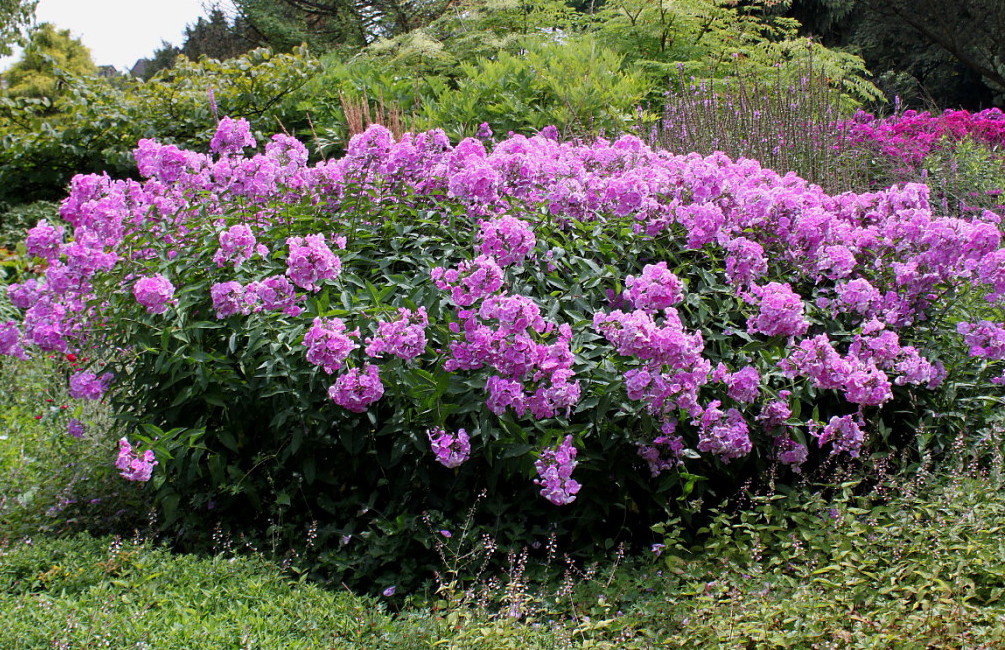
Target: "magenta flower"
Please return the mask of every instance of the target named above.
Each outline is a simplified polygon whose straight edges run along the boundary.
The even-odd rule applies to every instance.
[[[327,319],[315,318],[311,327],[305,335],[303,343],[308,349],[306,355],[307,361],[322,368],[328,374],[332,374],[341,368],[342,363],[347,359],[352,350],[359,346],[351,340],[359,336],[359,330],[347,332],[344,322],[337,318]]]
[[[154,466],[158,464],[151,449],[139,454],[130,444],[125,437],[119,440],[119,449],[118,456],[115,462],[115,467],[120,470],[120,475],[127,480],[145,482],[149,480]]]
[[[761,287],[753,286],[751,291],[758,299],[759,313],[748,319],[748,332],[760,333],[770,336],[795,336],[805,334],[810,324],[803,318],[803,303],[799,295],[792,291],[788,283],[771,282]]]
[[[241,153],[245,147],[256,147],[256,142],[250,131],[250,125],[248,121],[242,118],[235,119],[228,117],[223,117],[220,121],[216,131],[210,143],[210,150],[222,156]]]
[[[526,222],[508,215],[489,220],[481,223],[478,231],[479,251],[482,255],[492,257],[500,267],[521,263],[535,247],[536,240],[532,230]]]
[[[80,399],[96,400],[100,399],[107,389],[111,381],[112,377],[112,373],[104,373],[100,377],[90,372],[78,372],[70,376],[68,393],[71,398]]]
[[[437,462],[448,468],[454,468],[466,461],[470,453],[469,437],[464,428],[460,429],[454,434],[447,433],[442,427],[436,427],[426,432]]]
[[[287,275],[294,284],[308,291],[316,292],[320,290],[319,282],[335,278],[341,270],[341,259],[330,250],[323,235],[315,234],[304,237],[292,237],[287,240],[289,251],[287,262]]]
[[[384,387],[380,380],[378,368],[374,365],[368,364],[362,372],[357,368],[353,368],[340,375],[328,391],[329,398],[337,404],[350,411],[357,413],[364,413],[370,404],[380,399],[384,392]]]
[[[80,439],[85,434],[85,427],[82,422],[75,418],[71,418],[67,424],[67,433],[72,437]]]
[[[171,300],[174,294],[175,288],[171,282],[164,276],[159,273],[151,277],[142,277],[133,284],[133,294],[138,303],[144,307],[148,313],[161,314],[167,310],[167,305]]]
[[[573,502],[581,487],[579,483],[570,477],[578,463],[575,459],[578,450],[572,445],[572,436],[568,434],[556,449],[547,449],[541,452],[539,459],[535,463],[539,478],[535,479],[534,483],[541,486],[541,495],[556,505],[565,505]]]

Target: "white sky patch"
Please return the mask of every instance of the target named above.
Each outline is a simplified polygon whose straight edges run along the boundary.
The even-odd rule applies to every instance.
[[[201,16],[207,15],[209,9],[204,9],[204,0],[39,0],[36,12],[36,22],[50,22],[60,29],[68,29],[90,49],[94,62],[98,65],[112,65],[122,71],[128,71],[138,59],[150,57],[163,41],[180,46],[186,25],[193,23]],[[8,58],[0,58],[0,69],[5,69],[17,59],[16,55]]]

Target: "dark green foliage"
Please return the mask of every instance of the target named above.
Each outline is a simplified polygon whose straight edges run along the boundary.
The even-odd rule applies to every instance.
[[[919,107],[931,103],[941,107],[959,107],[979,109],[1002,104],[1005,91],[1005,72],[1001,34],[1005,26],[1005,5],[995,0],[966,0],[960,2],[889,0],[794,0],[788,14],[801,21],[805,32],[816,36],[827,46],[849,49],[861,55],[889,100],[897,96],[912,106]]]

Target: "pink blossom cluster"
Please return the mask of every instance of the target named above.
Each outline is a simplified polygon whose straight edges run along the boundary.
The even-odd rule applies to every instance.
[[[817,437],[818,444],[822,446],[829,443],[832,447],[832,453],[844,452],[853,457],[857,457],[864,440],[864,433],[860,427],[860,422],[850,415],[832,417],[829,422],[820,429],[817,422],[811,429],[811,433]]]
[[[124,479],[132,481],[145,482],[150,480],[153,468],[159,464],[152,450],[147,450],[140,454],[133,447],[125,437],[119,440],[119,450],[114,466],[120,470],[120,474]]]
[[[441,427],[434,427],[426,432],[435,458],[440,464],[448,468],[456,468],[467,460],[471,452],[469,437],[464,428],[459,429],[454,433],[449,433]]]
[[[572,366],[574,360],[569,345],[572,334],[569,325],[559,325],[555,342],[547,343],[539,340],[554,331],[554,325],[544,320],[536,303],[525,296],[500,294],[487,297],[477,310],[461,310],[457,312],[460,322],[452,327],[461,336],[451,342],[444,368],[449,371],[478,369],[486,366],[497,372],[487,379],[485,389],[488,394],[486,404],[493,413],[501,415],[511,408],[520,417],[528,411],[537,419],[552,417],[563,412],[567,413],[580,398],[580,384],[574,378]]]
[[[175,287],[163,274],[157,274],[152,276],[139,278],[133,285],[133,294],[137,302],[144,307],[148,313],[161,314],[167,310],[167,306],[174,294]]]
[[[983,320],[976,323],[961,322],[957,324],[957,332],[963,336],[964,343],[969,347],[969,352],[971,356],[995,360],[1005,360],[1005,327],[997,323]]]
[[[99,376],[90,372],[82,371],[71,374],[69,381],[68,393],[71,398],[79,399],[96,400],[100,399],[107,390],[110,383],[113,377],[111,373],[104,373]]]
[[[493,258],[500,267],[521,263],[533,250],[536,242],[533,232],[526,222],[509,215],[504,215],[493,219],[482,221],[478,232],[479,250],[482,255]]]
[[[848,144],[868,147],[905,165],[918,166],[926,155],[943,146],[947,142],[951,143],[968,138],[992,147],[1005,146],[1005,114],[997,107],[972,113],[965,110],[946,110],[936,116],[926,111],[909,110],[884,118],[878,118],[864,111],[859,111],[844,125]]]
[[[638,444],[637,453],[645,462],[653,478],[659,476],[662,472],[676,468],[682,464],[680,456],[684,448],[684,439],[678,435],[674,435],[677,424],[676,419],[661,424],[661,434],[653,439],[650,444]]]
[[[457,305],[463,307],[469,306],[499,290],[503,283],[503,271],[495,259],[487,255],[480,255],[473,260],[461,262],[456,269],[446,269],[442,267],[436,267],[430,272],[430,276],[436,287],[441,290],[450,290],[452,301]]]
[[[21,338],[21,332],[14,321],[8,321],[0,325],[0,355],[10,356],[21,359],[27,359],[27,353],[22,345]]]
[[[236,224],[220,233],[219,238],[219,248],[212,259],[219,268],[229,263],[235,268],[240,267],[242,263],[256,254],[262,257],[268,256],[268,248],[258,242],[250,227],[244,224]]]
[[[290,251],[287,260],[287,274],[292,282],[300,288],[313,292],[319,291],[321,287],[318,283],[327,280],[334,279],[339,273],[341,269],[341,259],[331,251],[322,234],[314,234],[303,237],[291,237],[286,241]],[[340,249],[345,246],[344,240],[339,239],[336,243]]]
[[[216,283],[210,289],[211,302],[217,318],[222,319],[238,314],[243,315],[265,311],[279,311],[288,316],[298,316],[303,310],[297,303],[303,298],[298,296],[292,283],[283,275],[275,275],[243,285],[236,281],[231,281]]]
[[[797,336],[805,334],[810,324],[804,319],[804,307],[801,297],[793,291],[788,283],[771,282],[763,286],[752,285],[751,292],[754,297],[751,301],[757,304],[759,311],[748,319],[748,332],[763,334],[767,336]]]
[[[572,444],[572,435],[565,437],[556,449],[544,449],[535,463],[538,476],[533,482],[541,487],[540,494],[555,505],[566,505],[573,502],[581,486],[571,475],[578,463],[575,459],[578,451]]]
[[[724,412],[718,408],[722,403],[718,400],[713,400],[707,406],[702,414],[694,423],[699,429],[698,451],[715,453],[724,463],[745,456],[752,450],[752,443],[749,436],[749,430],[743,415],[735,408],[728,409]]]
[[[352,412],[359,413],[366,412],[369,405],[379,400],[384,395],[384,387],[379,376],[379,369],[374,364],[366,364],[365,368],[352,368],[341,374],[328,390],[328,396],[336,404]]]
[[[374,358],[387,353],[404,360],[410,360],[422,354],[426,346],[425,328],[430,324],[425,307],[419,307],[415,311],[404,308],[399,309],[396,319],[386,321],[382,320],[377,322],[377,332],[374,337],[367,339],[365,352],[367,356]]]
[[[337,372],[353,350],[360,346],[351,340],[359,337],[359,329],[349,332],[341,319],[337,318],[325,319],[316,317],[303,338],[303,345],[307,347],[306,358],[308,362],[321,367],[325,373],[330,374]]]
[[[702,354],[705,345],[700,331],[687,332],[676,309],[667,307],[661,319],[657,320],[648,312],[640,310],[626,313],[618,310],[607,313],[599,312],[594,315],[593,325],[615,348],[617,354],[638,360],[641,364],[624,372],[625,385],[629,399],[644,401],[650,414],[672,417],[672,413],[681,408],[694,418],[702,412],[698,394],[699,388],[708,382],[711,364]]]
[[[630,275],[625,278],[626,291],[625,296],[637,309],[649,311],[665,309],[674,305],[681,301],[683,297],[682,285],[678,277],[667,269],[666,261],[655,264],[648,264],[643,269],[643,273],[637,277]]]

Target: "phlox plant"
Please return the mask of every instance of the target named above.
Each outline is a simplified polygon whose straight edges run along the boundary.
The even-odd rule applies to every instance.
[[[877,153],[895,160],[903,167],[918,168],[925,157],[933,151],[969,139],[992,148],[1001,148],[1005,143],[1005,113],[995,107],[974,113],[964,110],[947,110],[937,115],[924,111],[906,110],[887,117],[878,117],[861,110],[856,112],[845,124],[844,137],[848,144],[868,147]]]
[[[484,489],[486,520],[499,540],[526,541],[526,532],[548,528],[582,548],[635,532],[700,499],[722,499],[744,480],[791,476],[832,456],[846,459],[940,443],[938,422],[985,415],[961,398],[961,385],[996,399],[1003,369],[1001,300],[1005,293],[1005,255],[995,212],[950,219],[933,213],[922,184],[832,196],[792,174],[781,176],[750,160],[656,152],[631,135],[614,141],[558,142],[552,133],[452,143],[438,130],[395,138],[378,125],[352,139],[342,159],[309,165],[303,144],[278,134],[257,154],[246,122],[224,118],[207,155],[143,140],[135,152],[142,182],[78,175],[60,209],[60,223],[38,223],[25,244],[41,272],[7,291],[22,317],[0,327],[0,352],[16,355],[85,351],[108,366],[83,369],[69,381],[79,396],[111,399],[125,428],[119,462],[126,478],[150,481],[166,528],[187,544],[207,539],[214,524],[290,544],[309,525],[317,523],[315,564],[328,578],[405,587],[425,570],[416,520],[422,512],[459,513]]]

